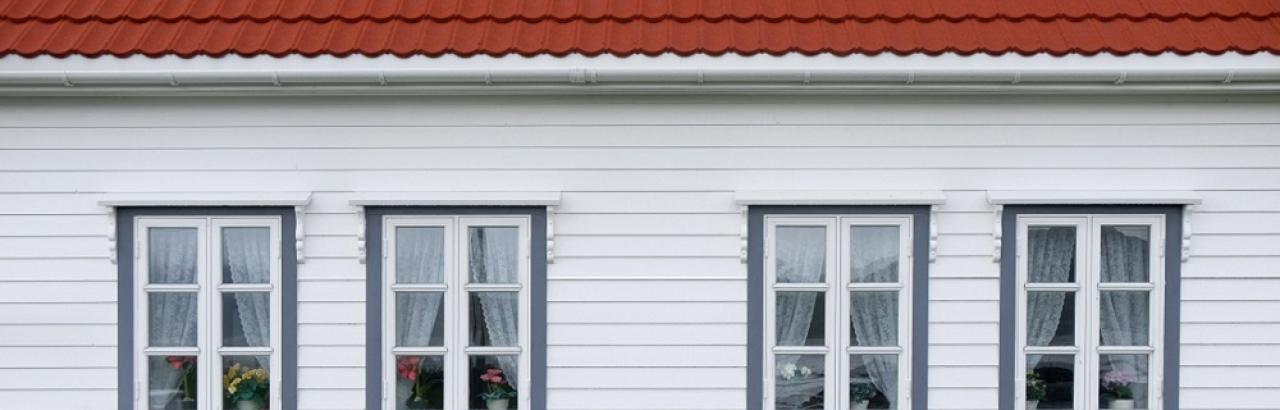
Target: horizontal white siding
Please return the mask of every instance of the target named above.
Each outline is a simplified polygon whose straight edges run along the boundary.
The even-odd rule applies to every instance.
[[[355,192],[397,190],[563,190],[556,220],[556,261],[549,269],[548,399],[552,409],[740,409],[745,406],[746,268],[737,260],[741,218],[731,192],[747,189],[941,189],[949,201],[938,209],[938,259],[930,268],[930,408],[984,410],[997,408],[999,276],[992,245],[993,215],[984,198],[986,189],[1199,189],[1206,200],[1192,216],[1192,256],[1184,268],[1182,395],[1184,409],[1280,409],[1280,236],[1280,103],[1263,99],[1108,99],[874,98],[416,98],[0,99],[0,401],[6,409],[99,409],[115,400],[115,267],[107,261],[107,216],[95,201],[107,192],[315,190],[306,218],[306,263],[299,267],[299,405],[305,409],[360,409],[364,402],[364,267],[356,260],[357,213],[346,202]]]

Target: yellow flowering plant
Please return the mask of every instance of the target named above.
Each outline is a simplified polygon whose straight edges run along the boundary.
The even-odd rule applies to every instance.
[[[269,376],[267,370],[262,368],[246,368],[239,363],[235,363],[225,371],[223,378],[223,392],[227,405],[241,401],[252,401],[263,405],[267,400],[269,392]]]

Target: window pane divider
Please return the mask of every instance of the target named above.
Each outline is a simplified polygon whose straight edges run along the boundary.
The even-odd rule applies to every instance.
[[[1029,291],[1078,291],[1081,289],[1081,285],[1077,283],[1026,283],[1025,288]]]
[[[199,292],[199,284],[148,284],[143,286],[143,289],[148,292]]]
[[[1154,352],[1154,348],[1147,346],[1098,346],[1098,354],[1149,354]]]
[[[447,291],[448,287],[446,284],[418,284],[394,284],[390,285],[391,290],[402,292],[442,292]]]
[[[464,286],[465,290],[470,291],[519,291],[523,287],[519,284],[513,284],[481,283],[469,283]]]
[[[896,283],[851,283],[847,285],[848,290],[853,291],[894,291],[902,289],[902,284],[894,282]]]
[[[168,355],[198,355],[201,350],[197,347],[148,347],[142,350],[147,356]]]
[[[1024,348],[1025,354],[1050,355],[1066,355],[1068,354],[1073,355],[1079,353],[1080,349],[1075,346],[1027,346]]]
[[[846,349],[847,354],[901,354],[904,350],[900,347],[896,346],[851,346]]]
[[[520,354],[523,350],[519,347],[482,347],[474,346],[464,348],[466,354],[471,355],[513,355]]]
[[[217,349],[219,353],[225,355],[259,355],[257,354],[267,355],[271,354],[274,350],[270,347],[221,347]]]
[[[825,291],[829,289],[829,285],[824,283],[775,283],[773,286],[776,291]]]
[[[1155,289],[1155,285],[1150,283],[1119,283],[1106,282],[1098,284],[1099,290],[1106,291],[1124,290],[1135,291],[1149,291]]]
[[[448,348],[440,346],[442,347],[395,347],[391,349],[391,352],[396,355],[443,355],[447,353]]]
[[[273,285],[269,284],[222,284],[218,286],[218,290],[224,292],[269,292],[273,290]]]
[[[809,355],[824,355],[828,352],[828,348],[825,346],[775,346],[772,351],[776,354]]]

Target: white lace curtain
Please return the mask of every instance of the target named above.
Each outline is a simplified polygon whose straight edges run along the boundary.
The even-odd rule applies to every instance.
[[[396,234],[396,283],[443,283],[445,275],[444,268],[444,228],[414,228],[398,228]],[[443,298],[443,293],[403,292],[396,301],[396,322],[397,336],[396,345],[417,347],[435,345],[439,345],[443,336],[435,333]],[[412,390],[407,388],[396,388],[396,405],[405,402]],[[397,377],[397,384],[409,384],[404,379]]]
[[[469,269],[472,282],[495,283],[519,283],[519,243],[518,228],[510,227],[473,228],[469,237],[469,251],[473,261]],[[478,297],[487,336],[491,346],[519,346],[518,333],[518,294],[513,292],[481,292],[473,294]],[[518,356],[500,355],[495,358],[514,386],[518,378]]]
[[[1076,240],[1076,232],[1074,227],[1046,227],[1028,229],[1028,282],[1043,283],[1069,283],[1074,267]],[[1052,343],[1060,324],[1062,311],[1068,292],[1028,292],[1027,332],[1027,346],[1048,346]],[[1027,364],[1027,369],[1034,369],[1039,362],[1040,356],[1029,356]]]
[[[781,283],[819,283],[824,281],[826,244],[826,229],[818,227],[779,227],[776,232],[776,280]],[[822,294],[815,292],[778,292],[776,322],[777,346],[804,346],[813,326],[814,312]],[[821,378],[809,379],[800,378],[776,383],[776,400],[778,409],[800,409],[804,403],[823,391],[824,384]],[[791,365],[800,366],[804,356],[779,356],[776,366],[779,371]]]
[[[896,227],[854,227],[851,236],[851,255],[853,276],[859,282],[883,283],[897,281],[899,262],[899,233]],[[854,341],[856,346],[898,346],[898,292],[875,291],[871,292],[854,292],[851,301],[851,324],[857,337]],[[896,408],[898,385],[898,361],[895,355],[861,355],[871,383],[890,401],[890,408]]]
[[[152,283],[175,284],[179,283],[196,284],[198,238],[194,228],[151,228],[148,233],[148,280]],[[196,347],[197,329],[196,313],[197,307],[197,293],[167,293],[153,292],[147,294],[150,313],[148,328],[150,346],[165,347],[179,346]],[[153,358],[148,361],[150,389],[150,405],[152,409],[168,409],[179,397],[178,387],[182,371],[171,368],[167,361]]]

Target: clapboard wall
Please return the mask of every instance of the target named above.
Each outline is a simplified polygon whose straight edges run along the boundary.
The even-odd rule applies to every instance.
[[[358,215],[346,200],[359,191],[520,190],[563,191],[563,203],[556,214],[556,261],[549,267],[548,402],[551,409],[742,409],[745,405],[746,267],[738,261],[741,222],[732,191],[756,189],[865,190],[937,189],[949,199],[938,211],[939,256],[930,269],[929,405],[937,409],[994,409],[997,405],[998,265],[992,261],[993,216],[986,189],[1197,190],[1206,200],[1191,213],[1192,255],[1183,270],[1181,395],[1184,409],[1280,409],[1280,99],[1252,98],[1099,97],[1095,98],[887,97],[533,97],[445,98],[415,97],[0,99],[0,406],[9,409],[106,409],[116,396],[116,268],[107,258],[108,217],[96,202],[104,192],[314,191],[305,219],[306,263],[299,267],[299,405],[305,409],[360,409],[364,401],[364,268],[357,260]]]

